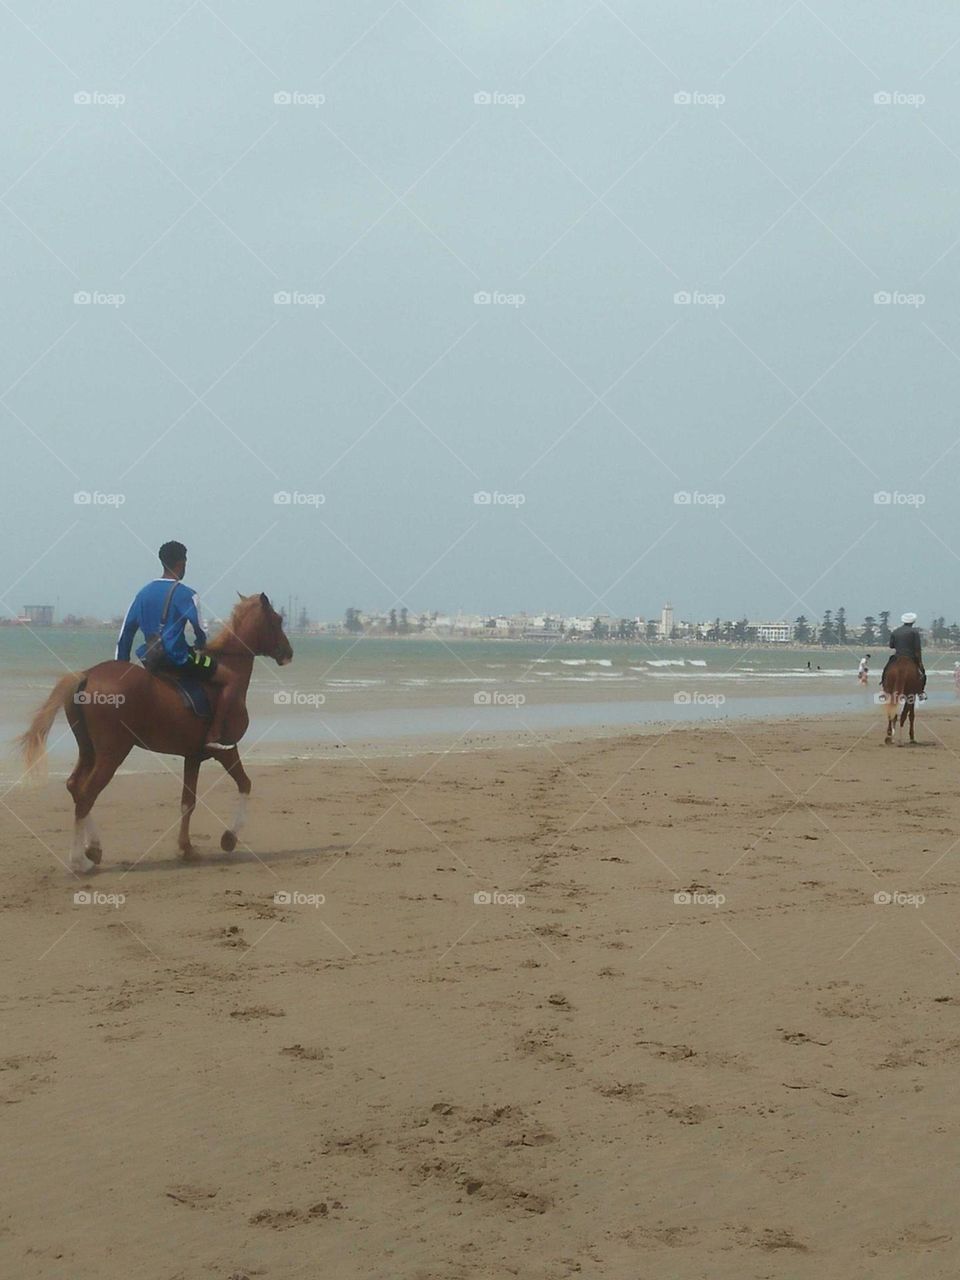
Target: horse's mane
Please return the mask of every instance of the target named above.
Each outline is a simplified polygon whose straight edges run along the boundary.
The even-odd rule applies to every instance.
[[[237,628],[248,616],[254,609],[261,606],[258,595],[253,595],[241,598],[233,608],[230,617],[217,633],[206,645],[206,652],[216,652],[222,649],[229,636],[236,635]]]

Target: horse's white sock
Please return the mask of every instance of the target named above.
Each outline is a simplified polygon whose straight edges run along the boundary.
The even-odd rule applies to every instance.
[[[85,840],[86,820],[75,820],[74,833],[71,854],[71,868],[75,871],[85,872],[90,870],[94,864],[86,857],[85,851],[86,845]]]
[[[237,797],[232,825],[230,829],[237,836],[246,822],[248,800],[249,796],[240,792]]]

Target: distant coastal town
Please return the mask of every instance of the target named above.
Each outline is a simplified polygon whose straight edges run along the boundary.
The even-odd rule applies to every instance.
[[[892,627],[900,622],[887,609],[853,623],[844,607],[825,611],[819,620],[800,615],[792,620],[713,619],[700,621],[678,618],[671,603],[663,604],[658,616],[615,617],[606,613],[577,615],[523,612],[508,614],[445,613],[438,611],[416,613],[404,607],[372,612],[355,607],[347,608],[342,618],[329,621],[315,621],[296,597],[290,597],[283,611],[292,634],[392,638],[419,636],[452,639],[500,639],[557,642],[596,641],[695,644],[770,645],[822,648],[839,646],[886,647]],[[119,615],[106,619],[68,614],[58,620],[54,605],[25,605],[19,616],[0,620],[0,626],[87,628],[119,628],[123,619]],[[939,616],[920,628],[927,644],[960,648],[960,624]]]

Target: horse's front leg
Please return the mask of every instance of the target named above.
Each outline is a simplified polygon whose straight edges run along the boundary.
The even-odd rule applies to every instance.
[[[236,847],[238,836],[246,821],[248,800],[252,784],[242,765],[238,749],[234,747],[229,750],[217,752],[216,757],[236,783],[238,791],[233,821],[223,833],[221,839],[221,849],[226,852],[232,852]]]
[[[191,843],[189,832],[190,821],[196,806],[196,795],[199,772],[202,756],[189,756],[184,759],[183,786],[181,800],[181,818],[178,841],[181,856],[186,859],[197,857],[196,852]]]

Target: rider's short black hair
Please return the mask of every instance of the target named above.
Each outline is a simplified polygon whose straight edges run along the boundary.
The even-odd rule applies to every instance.
[[[168,541],[161,546],[158,553],[161,563],[165,569],[170,569],[181,562],[185,562],[187,557],[187,549],[180,541]]]

